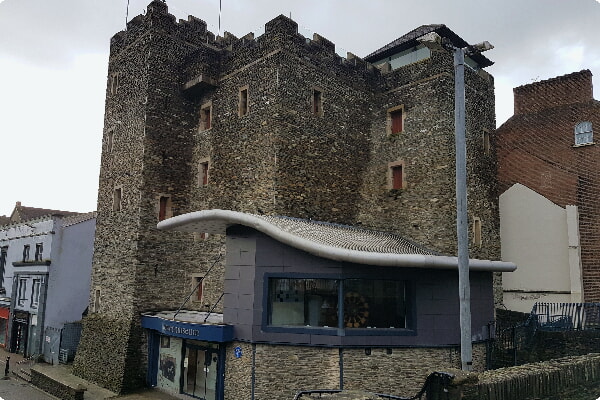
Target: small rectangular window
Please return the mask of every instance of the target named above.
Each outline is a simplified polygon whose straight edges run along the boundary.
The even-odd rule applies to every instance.
[[[248,88],[247,86],[245,87],[240,89],[239,96],[239,116],[244,116],[248,114],[249,110],[249,105],[248,100],[249,102],[248,92]]]
[[[119,187],[114,189],[113,196],[113,211],[120,211],[122,208],[122,189],[123,188]]]
[[[158,217],[159,221],[161,221],[172,216],[172,206],[171,197],[169,196],[160,196],[159,199],[159,210]]]
[[[30,251],[30,245],[24,245],[23,250],[23,256],[22,261],[25,262],[29,261]]]
[[[404,161],[397,161],[388,164],[388,189],[393,190],[399,190],[404,189],[406,184],[404,177],[405,172],[404,169]]]
[[[113,95],[117,93],[119,86],[119,74],[117,73],[115,73],[111,75],[109,81],[109,86],[110,94]]]
[[[196,276],[194,276],[192,281],[193,287],[194,292],[192,296],[193,301],[197,302],[201,302],[203,299],[204,280],[204,276],[200,275]]]
[[[114,130],[112,129],[107,132],[107,142],[106,149],[107,153],[111,153],[113,151],[114,135]]]
[[[575,146],[577,146],[589,144],[593,144],[593,132],[592,123],[588,121],[584,121],[577,124],[575,128]]]
[[[313,114],[319,116],[323,116],[323,96],[322,91],[321,91],[317,89],[313,89],[312,104]]]
[[[391,125],[391,134],[395,134],[400,133],[403,131],[403,113],[402,109],[400,109],[390,113]]]
[[[43,243],[38,243],[36,244],[35,257],[35,261],[42,261],[43,255]]]
[[[198,167],[198,186],[204,186],[208,184],[209,174],[209,161],[207,160],[201,160]]]
[[[25,278],[19,278],[18,289],[18,305],[20,306],[24,306],[27,299],[26,297],[27,283],[27,279]]]
[[[200,112],[200,130],[202,131],[206,130],[211,129],[212,123],[212,102],[208,102],[201,107]]]
[[[489,155],[490,153],[490,132],[486,130],[484,130],[483,133],[483,145],[484,155]]]

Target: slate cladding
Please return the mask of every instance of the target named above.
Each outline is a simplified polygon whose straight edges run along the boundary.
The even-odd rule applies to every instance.
[[[266,23],[264,34],[255,38],[252,33],[239,38],[227,32],[221,38],[206,30],[206,22],[194,17],[177,22],[163,1],[155,0],[148,5],[147,12],[128,21],[127,29],[112,37],[108,73],[104,132],[98,198],[98,211],[89,316],[84,320],[83,334],[74,365],[74,373],[119,393],[143,386],[146,372],[146,340],[140,324],[140,313],[179,308],[192,289],[193,274],[205,274],[216,259],[218,263],[205,278],[205,302],[188,302],[185,308],[206,311],[215,305],[223,291],[224,237],[156,230],[162,204],[168,217],[203,209],[225,209],[264,215],[285,215],[396,233],[434,252],[456,255],[454,159],[454,84],[452,55],[436,44],[429,44],[431,57],[391,71],[385,66],[381,69],[350,53],[344,59],[335,53],[335,44],[317,34],[310,40],[298,34],[298,23],[281,15]],[[466,70],[469,221],[476,216],[482,220],[482,245],[471,247],[471,258],[499,259],[499,232],[495,151],[484,152],[483,133],[495,130],[493,78],[482,70]],[[402,161],[406,188],[389,190],[389,163]],[[388,109],[403,106],[403,132],[388,135]],[[314,113],[315,90],[321,94],[322,110]],[[210,111],[210,128],[201,122],[201,109]],[[222,304],[217,304],[214,312],[222,312]]]

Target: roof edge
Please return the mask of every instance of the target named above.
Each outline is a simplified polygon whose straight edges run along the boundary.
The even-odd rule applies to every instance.
[[[220,221],[228,227],[234,225],[242,225],[259,231],[284,244],[320,257],[326,258],[331,260],[378,266],[423,268],[432,269],[458,269],[458,257],[448,256],[409,254],[381,253],[346,249],[326,245],[302,238],[288,232],[255,215],[228,210],[213,209],[188,213],[164,220],[157,224],[158,230],[168,230],[194,232],[191,224],[196,223]],[[469,264],[470,271],[511,272],[517,268],[514,263],[510,262],[470,259]],[[203,232],[215,234],[226,234],[220,230],[204,230]]]

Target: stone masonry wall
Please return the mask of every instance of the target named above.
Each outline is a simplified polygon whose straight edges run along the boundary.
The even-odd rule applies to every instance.
[[[202,275],[215,265],[204,281],[204,300],[187,302],[187,309],[223,311],[218,299],[223,292],[224,238],[156,230],[160,197],[170,197],[169,216],[211,208],[316,219],[396,232],[440,252],[455,254],[453,107],[451,57],[440,50],[428,61],[384,75],[357,57],[341,58],[334,53],[335,45],[317,34],[311,41],[297,34],[297,23],[282,15],[267,23],[265,34],[254,40],[251,34],[239,39],[230,34],[217,39],[197,17],[176,23],[163,1],[153,0],[144,16],[135,17],[112,39],[108,75],[103,149],[99,184],[97,225],[89,316],[86,320],[74,370],[77,375],[122,393],[142,385],[146,367],[146,343],[139,324],[140,312],[179,308],[193,287],[193,275]],[[481,154],[481,130],[493,128],[493,80],[484,73],[467,72],[470,215],[482,217],[485,243],[479,248],[472,247],[472,256],[497,259],[497,204],[488,175],[495,165],[492,158]],[[408,189],[394,194],[384,188],[388,163],[402,158],[406,162]],[[386,136],[387,108],[401,104],[406,105],[406,131],[392,139]],[[303,348],[302,355],[288,352],[285,360],[308,364],[327,362],[328,371],[338,365],[329,358],[329,350]],[[212,104],[211,129],[202,130],[199,112],[204,104]],[[256,349],[256,365],[278,365],[262,347]],[[322,91],[323,115],[315,115],[312,106],[313,89]],[[210,83],[193,90],[183,90],[184,85],[202,73]],[[248,89],[248,114],[239,116],[239,92],[243,87]],[[275,389],[275,382],[256,386],[256,395],[266,399]],[[208,183],[199,182],[199,162],[209,160]],[[271,379],[275,371],[256,371],[257,382]],[[112,205],[116,187],[123,191],[119,210]],[[298,378],[300,383],[313,379],[308,368]]]

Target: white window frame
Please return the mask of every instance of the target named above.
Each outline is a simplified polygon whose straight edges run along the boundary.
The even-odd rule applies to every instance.
[[[42,279],[38,278],[34,278],[32,282],[31,306],[33,308],[38,308],[41,290]]]
[[[27,293],[27,283],[28,279],[26,278],[18,278],[18,294],[17,303],[20,307],[24,306],[27,300],[26,291]]]
[[[593,137],[593,129],[592,122],[588,121],[582,121],[577,124],[574,129],[574,134],[575,146],[582,146],[592,144],[594,144]]]

